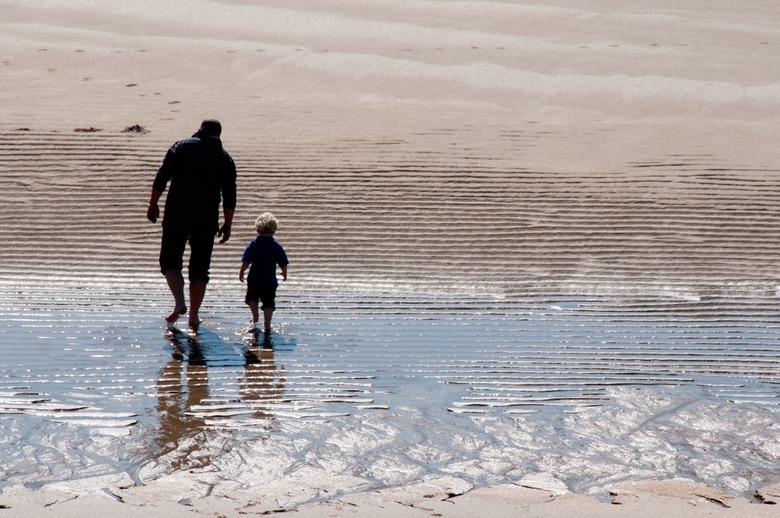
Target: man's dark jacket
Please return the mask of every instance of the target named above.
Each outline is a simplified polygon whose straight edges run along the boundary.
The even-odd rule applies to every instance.
[[[166,229],[195,234],[201,233],[215,235],[219,229],[219,208],[221,199],[224,208],[234,209],[236,205],[236,167],[230,155],[223,149],[221,139],[199,130],[193,137],[176,142],[168,151],[158,171],[153,184],[154,189],[163,192],[170,180],[170,189],[166,199],[163,226]]]

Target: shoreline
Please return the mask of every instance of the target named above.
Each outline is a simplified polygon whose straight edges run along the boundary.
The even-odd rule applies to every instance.
[[[729,518],[760,518],[776,516],[780,495],[780,482],[758,490],[753,501],[725,493],[685,479],[650,480],[619,484],[609,490],[609,501],[601,501],[589,495],[571,493],[551,476],[541,475],[528,477],[528,481],[474,489],[461,480],[448,478],[420,483],[412,486],[338,495],[321,502],[287,506],[271,501],[263,501],[250,490],[236,491],[218,496],[203,495],[201,490],[186,486],[186,476],[177,476],[179,483],[168,480],[154,481],[142,487],[134,486],[128,477],[115,476],[46,485],[36,490],[17,487],[6,488],[0,495],[0,516],[11,518],[55,515],[59,518],[75,518],[97,514],[127,518],[155,516],[177,517],[194,516],[227,516],[291,515],[303,518],[358,516],[362,518],[421,517],[466,518],[476,516],[515,516],[519,513],[540,518],[633,516],[638,518],[666,516]]]

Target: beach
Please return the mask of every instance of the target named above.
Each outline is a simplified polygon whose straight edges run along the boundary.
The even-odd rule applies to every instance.
[[[0,129],[0,437],[0,516],[235,516],[291,513],[297,516],[774,516],[780,494],[780,418],[779,175],[780,15],[773,3],[615,2],[335,2],[287,1],[49,2],[1,1]],[[161,227],[144,219],[151,183],[169,145],[191,135],[205,117],[218,118],[238,171],[238,204],[231,240],[215,248],[200,334],[164,326],[172,302],[157,264]],[[249,317],[237,271],[257,215],[268,209],[281,221],[277,237],[291,256],[290,278],[280,289],[274,331],[268,338],[242,332]]]

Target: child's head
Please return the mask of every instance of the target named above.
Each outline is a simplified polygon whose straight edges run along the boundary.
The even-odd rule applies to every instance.
[[[259,216],[256,220],[255,225],[256,230],[258,234],[274,234],[278,227],[278,222],[274,216],[274,215],[269,212],[265,212]]]

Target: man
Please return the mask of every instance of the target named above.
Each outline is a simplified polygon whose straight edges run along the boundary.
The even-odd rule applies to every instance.
[[[203,121],[199,130],[192,137],[175,143],[168,151],[154,179],[146,217],[155,224],[160,214],[158,201],[170,180],[170,187],[165,204],[165,211],[162,225],[163,231],[159,261],[161,271],[174,298],[174,309],[165,319],[172,324],[188,311],[184,295],[183,256],[186,245],[190,244],[190,257],[188,271],[190,303],[189,327],[196,332],[200,323],[199,310],[205,295],[215,234],[221,237],[219,244],[225,243],[230,237],[232,222],[236,205],[236,169],[232,158],[224,149],[220,140],[221,124],[218,120],[208,119]],[[224,223],[219,227],[219,212],[220,200],[223,208]]]

